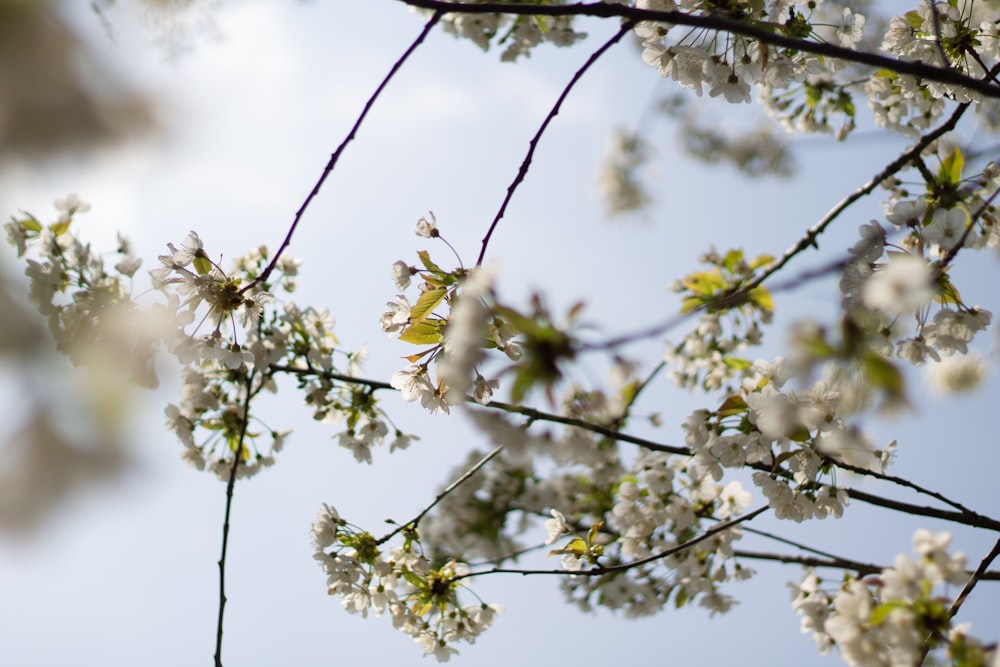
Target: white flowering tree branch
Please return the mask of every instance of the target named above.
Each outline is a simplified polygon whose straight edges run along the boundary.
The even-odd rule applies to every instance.
[[[916,481],[885,473],[896,443],[877,448],[861,429],[861,416],[907,404],[905,366],[965,356],[993,318],[989,310],[965,303],[948,270],[970,251],[1000,247],[1000,168],[993,162],[970,174],[969,154],[943,140],[988,99],[1000,97],[1000,20],[982,8],[927,2],[890,22],[881,48],[893,57],[860,48],[864,18],[847,5],[831,27],[811,3],[703,5],[682,12],[669,0],[560,4],[400,0],[432,13],[423,29],[382,80],[296,213],[276,253],[262,247],[224,270],[193,231],[150,272],[158,303],[147,307],[130,289],[139,264],[122,238],[113,269],[76,236],[73,218],[88,207],[74,196],[58,202],[59,219],[48,225],[25,213],[6,225],[9,240],[26,259],[31,299],[46,317],[59,349],[80,365],[121,371],[137,383],[155,387],[157,351],[169,352],[183,369],[181,399],[167,407],[167,424],[184,446],[184,459],[226,482],[214,664],[221,667],[227,552],[235,482],[273,465],[288,432],[257,423],[257,401],[290,379],[318,420],[338,427],[334,438],[360,462],[372,463],[374,448],[391,440],[390,451],[408,447],[418,436],[403,432],[378,399],[388,389],[436,414],[463,410],[492,448],[474,452],[422,511],[379,537],[324,504],[313,526],[314,555],[348,613],[387,615],[428,654],[444,661],[489,628],[501,608],[478,597],[466,584],[482,574],[558,575],[568,599],[643,615],[696,600],[715,614],[734,604],[723,584],[753,575],[739,559],[807,566],[793,603],[821,651],[835,646],[849,664],[922,664],[929,656],[984,667],[1000,657],[997,646],[973,638],[951,620],[980,581],[1000,580],[990,566],[1000,552],[1000,541],[970,574],[963,555],[951,552],[949,534],[918,530],[912,539],[916,559],[901,554],[891,567],[837,555],[744,524],[767,512],[787,524],[844,515],[849,501],[996,533],[1000,522]],[[501,297],[497,270],[482,265],[490,240],[532,164],[538,144],[577,83],[600,58],[631,32],[642,42],[642,61],[685,88],[733,103],[751,102],[751,84],[779,123],[804,132],[834,131],[828,118],[842,115],[841,139],[854,128],[854,94],[864,89],[877,124],[915,139],[913,144],[811,226],[781,256],[746,256],[741,249],[708,250],[700,269],[676,280],[681,312],[660,324],[599,342],[584,339],[580,303],[559,314],[536,292],[524,306]],[[387,381],[359,376],[364,351],[341,348],[329,312],[287,300],[277,307],[274,292],[292,293],[299,264],[285,253],[304,215],[388,83],[436,26],[483,47],[506,43],[503,59],[514,60],[544,41],[567,47],[580,39],[573,17],[621,19],[621,27],[577,68],[529,141],[527,153],[483,239],[476,263],[466,265],[433,215],[417,220],[416,235],[444,243],[459,265],[450,271],[426,249],[391,267],[397,293],[380,319],[381,331],[411,346],[406,365]],[[745,354],[759,343],[776,310],[775,293],[839,272],[841,312],[835,327],[806,320],[795,325],[789,358],[751,361]],[[885,221],[899,232],[897,239],[877,220],[864,225],[847,256],[783,282],[772,280],[860,201],[882,186],[889,192]],[[640,396],[666,376],[682,389],[705,392],[708,403],[683,421],[683,446],[627,433]],[[540,518],[561,568],[509,567],[505,563],[537,549],[517,541],[537,530]],[[684,322],[692,328],[646,368],[623,357],[630,343],[671,335]],[[840,472],[881,480],[947,507],[926,506],[842,484]],[[585,386],[570,379],[585,353],[608,352],[611,379]],[[746,531],[804,553],[783,554],[734,548]],[[921,193],[902,189],[898,176],[910,168],[920,175]],[[746,473],[767,503],[756,504],[735,473]],[[832,588],[814,569],[846,570]],[[954,601],[936,589],[947,584],[964,585]],[[668,34],[675,25],[692,28],[678,39]],[[510,400],[494,399],[502,381]],[[543,395],[550,409],[531,405]]]
[[[398,0],[406,5],[452,14],[498,14],[540,16],[588,16],[602,18],[620,18],[635,22],[648,21],[707,29],[753,39],[772,46],[795,50],[918,77],[932,81],[963,87],[989,97],[1000,97],[1000,87],[990,83],[997,74],[994,70],[985,81],[964,75],[950,68],[891,58],[872,53],[845,48],[831,44],[786,36],[777,31],[780,26],[762,24],[730,17],[724,11],[716,10],[698,14],[682,11],[665,11],[639,8],[611,2],[577,3],[555,5],[547,4],[492,2],[452,2],[448,0]]]

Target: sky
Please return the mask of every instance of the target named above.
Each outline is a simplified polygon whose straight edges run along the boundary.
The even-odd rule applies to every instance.
[[[117,229],[129,235],[148,269],[166,246],[196,229],[209,252],[232,258],[262,244],[276,248],[300,204],[374,88],[422,27],[422,19],[394,0],[312,2],[218,2],[187,34],[191,48],[175,54],[156,41],[161,32],[128,6],[111,9],[102,23],[81,3],[64,3],[64,20],[106,66],[152,101],[158,129],[113,147],[0,166],[0,206],[50,217],[52,200],[74,191],[93,206],[79,223],[97,247],[110,244]],[[633,128],[655,97],[671,89],[623,43],[589,71],[539,145],[531,170],[500,225],[486,256],[500,268],[499,292],[515,303],[540,288],[558,308],[585,299],[587,320],[609,336],[659,322],[678,307],[665,285],[694,269],[696,256],[712,245],[778,254],[833,205],[899,153],[902,142],[865,134],[840,145],[827,138],[804,140],[795,152],[800,168],[793,179],[747,179],[726,166],[696,164],[683,154],[668,120],[649,127],[656,154],[649,176],[656,202],[644,214],[609,221],[595,185],[615,127]],[[542,48],[515,66],[436,30],[392,82],[303,220],[289,252],[303,260],[297,300],[330,309],[345,347],[369,344],[368,377],[387,379],[410,351],[378,330],[378,317],[395,294],[389,267],[425,248],[444,259],[448,252],[413,235],[415,220],[433,210],[443,234],[470,264],[536,129],[573,71],[616,27],[591,21],[591,38],[571,49]],[[118,482],[66,504],[30,537],[0,536],[0,662],[11,666],[208,664],[214,650],[218,560],[225,486],[180,461],[181,446],[162,428],[162,410],[178,387],[168,376],[162,389],[135,397],[130,449],[134,464]],[[423,440],[405,452],[376,451],[374,465],[360,465],[333,441],[331,427],[313,422],[290,387],[269,409],[269,420],[295,430],[276,467],[236,487],[229,559],[224,657],[226,665],[419,664],[421,651],[387,620],[349,616],[326,590],[324,574],[313,562],[308,529],[324,501],[353,522],[376,530],[385,518],[406,519],[427,503],[467,451],[488,445],[460,416],[432,416],[391,396],[384,398],[394,419]],[[800,578],[799,569],[760,564],[758,577],[731,587],[740,604],[729,614],[712,618],[701,608],[667,609],[648,619],[627,620],[606,612],[585,614],[565,604],[552,578],[484,577],[474,587],[485,600],[503,603],[507,611],[474,646],[464,646],[452,663],[481,666],[574,663],[831,665],[838,659],[818,656],[792,610],[785,582]],[[898,474],[920,480],[989,514],[999,510],[992,476],[1000,457],[986,421],[1000,396],[994,375],[981,393],[956,399],[915,392],[918,409],[889,424],[871,423],[881,443],[899,437]],[[931,524],[853,506],[845,519],[790,526],[802,541],[885,563],[908,551],[914,527]],[[789,323],[800,317],[831,317],[839,300],[835,284],[826,280],[783,295],[764,357],[779,352]],[[882,213],[877,194],[837,223],[816,253],[792,266],[794,274],[853,245],[857,227]],[[679,423],[704,400],[659,383],[645,405],[662,413],[667,426],[656,437],[679,443]],[[994,638],[1000,603],[987,582],[965,610],[975,629]],[[990,309],[997,258],[972,263],[967,298]],[[754,122],[754,111],[704,106],[708,117],[735,129]],[[955,539],[974,564],[991,545],[990,535],[959,535]],[[656,339],[628,351],[652,365],[663,352]],[[767,518],[758,527],[779,531],[790,527]]]

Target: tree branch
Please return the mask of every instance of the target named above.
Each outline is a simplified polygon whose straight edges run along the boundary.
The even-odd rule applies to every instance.
[[[981,580],[993,580],[1000,579],[1000,573],[986,571],[989,566],[1000,554],[1000,539],[995,544],[993,548],[981,562],[949,609],[949,616],[954,617],[977,583]]]
[[[537,145],[541,137],[551,122],[559,112],[562,104],[572,89],[587,71],[603,54],[624,37],[633,26],[635,22],[627,22],[613,37],[606,42],[591,55],[581,68],[576,71],[558,98],[556,102],[529,143],[529,149],[514,179],[508,187],[506,195],[485,236],[482,241],[481,251],[477,259],[476,266],[480,266],[483,261],[489,242],[494,231],[505,212],[516,190],[527,174]]]
[[[416,515],[413,519],[401,524],[394,530],[377,541],[377,544],[382,544],[409,526],[416,526],[432,509],[448,495],[471,477],[504,449],[504,445],[499,445],[484,456],[444,489],[438,493],[433,501]]]
[[[965,103],[958,106],[947,121],[934,130],[923,136],[909,149],[875,175],[861,187],[840,201],[821,219],[808,229],[795,245],[785,251],[780,259],[766,268],[759,276],[740,289],[741,293],[746,293],[760,285],[772,275],[781,269],[794,257],[809,247],[818,247],[816,240],[835,219],[849,207],[857,201],[871,193],[883,181],[900,171],[915,158],[920,156],[924,150],[943,135],[953,130],[970,105]]]
[[[240,290],[242,294],[253,287],[266,281],[276,266],[282,254],[288,247],[300,221],[306,210],[319,191],[339,160],[342,153],[350,142],[354,140],[357,132],[376,100],[392,78],[427,36],[442,16],[442,12],[435,12],[425,25],[421,33],[394,64],[375,91],[367,101],[362,111],[348,134],[331,156],[319,178],[294,216],[293,222],[280,246],[263,272],[255,279]]]
[[[625,5],[599,2],[562,5],[510,4],[500,2],[489,2],[473,4],[438,0],[398,0],[408,5],[442,12],[468,14],[497,14],[555,16],[589,16],[603,18],[619,17],[633,21],[648,21],[702,28],[742,36],[774,46],[842,60],[946,84],[961,86],[989,97],[1000,97],[1000,88],[985,81],[969,77],[954,70],[853,50],[830,44],[787,37],[776,32],[779,26],[763,22],[753,24],[729,18],[720,12],[706,13],[698,15],[677,11],[658,11],[641,9]]]
[[[249,423],[249,408],[251,400],[256,393],[251,390],[256,371],[252,369],[247,376],[246,385],[246,396],[243,403],[243,418],[240,430],[237,449],[234,453],[234,458],[227,483],[224,521],[222,533],[222,542],[220,558],[218,562],[219,574],[219,600],[216,635],[216,645],[214,657],[215,667],[223,667],[222,658],[222,648],[224,612],[227,601],[225,590],[225,574],[231,511],[235,482]]]
[[[597,576],[624,571],[665,558],[690,548],[710,538],[719,533],[751,520],[769,509],[769,506],[765,505],[734,519],[718,524],[698,536],[664,551],[631,562],[608,566],[600,566],[584,570],[576,570],[556,569],[552,570],[532,569],[494,568],[487,570],[457,576],[452,580],[456,580],[489,574],[509,574],[532,575],[538,574],[547,575],[576,576]]]

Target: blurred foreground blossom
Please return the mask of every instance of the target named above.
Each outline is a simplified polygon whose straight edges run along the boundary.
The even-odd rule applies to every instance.
[[[154,125],[150,102],[145,97],[117,82],[114,76],[88,53],[86,47],[61,23],[50,2],[7,2],[0,4],[0,147],[5,157],[16,156],[37,157],[68,149],[88,148],[151,129]]]

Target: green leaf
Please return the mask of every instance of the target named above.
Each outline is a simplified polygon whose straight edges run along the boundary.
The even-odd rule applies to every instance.
[[[581,556],[585,554],[589,551],[589,547],[586,541],[580,537],[576,537],[568,543],[563,549],[563,553],[573,553],[574,555]]]
[[[28,231],[39,232],[42,230],[42,225],[32,214],[26,214],[26,217],[18,222]]]
[[[72,221],[68,220],[55,223],[50,225],[50,229],[55,236],[59,236],[65,233],[68,229]]]
[[[758,308],[764,311],[773,312],[774,310],[774,305],[769,290],[762,286],[758,286],[750,291],[749,298]]]
[[[687,591],[684,587],[679,587],[675,595],[674,599],[674,603],[676,608],[681,608],[686,605],[689,598]]]
[[[426,586],[426,580],[408,569],[404,569],[402,572],[404,579],[409,583],[419,589]]]
[[[774,257],[768,254],[761,254],[752,260],[749,264],[750,270],[755,270],[761,267],[766,266],[771,264],[775,261]]]
[[[204,275],[212,271],[212,264],[208,258],[200,254],[195,256],[193,263],[194,267],[199,275]]]
[[[694,296],[684,297],[681,309],[681,314],[687,314],[697,309],[704,303],[704,299]]]
[[[917,10],[913,10],[906,13],[905,16],[913,30],[919,31],[921,28],[924,22],[923,18]]]
[[[744,412],[749,407],[741,395],[732,395],[725,399],[718,409],[718,413],[719,417],[726,417]]]
[[[822,91],[818,86],[806,84],[805,87],[805,98],[807,106],[811,109],[815,108],[822,98]]]
[[[903,378],[898,368],[889,360],[875,353],[868,353],[862,361],[862,371],[869,385],[887,392],[893,395],[901,395],[903,391]]]
[[[416,303],[412,307],[410,313],[410,320],[412,324],[420,323],[428,317],[436,306],[443,300],[446,295],[448,290],[442,287],[429,290],[423,292]]]
[[[886,621],[893,610],[907,607],[906,603],[900,600],[893,600],[895,601],[886,602],[879,605],[872,610],[869,620],[869,624],[876,627],[881,625]]]
[[[734,272],[735,267],[743,260],[743,252],[737,249],[728,251],[723,261],[723,267],[730,272]]]
[[[957,289],[950,280],[946,273],[942,273],[937,284],[937,291],[935,295],[935,300],[940,303],[945,304],[954,304],[958,305],[962,304],[962,300],[960,294]]]
[[[718,270],[711,271],[695,272],[685,277],[682,282],[685,287],[691,291],[703,296],[708,296],[721,289],[726,288],[726,283]]]
[[[603,525],[603,521],[599,521],[594,523],[590,529],[588,534],[587,541],[588,546],[593,545],[596,538],[600,530]]]
[[[723,360],[724,365],[736,371],[742,371],[751,367],[752,363],[747,359],[740,357],[725,357]]]
[[[434,345],[444,342],[443,330],[447,320],[429,319],[411,325],[401,333],[398,340],[417,345]]]
[[[948,157],[942,161],[939,171],[938,180],[943,184],[957,185],[961,179],[961,173],[964,166],[964,158],[960,149],[956,146]]]
[[[446,273],[437,265],[431,260],[428,251],[424,250],[425,251],[418,251],[418,256],[425,268],[433,273],[438,274]]]

